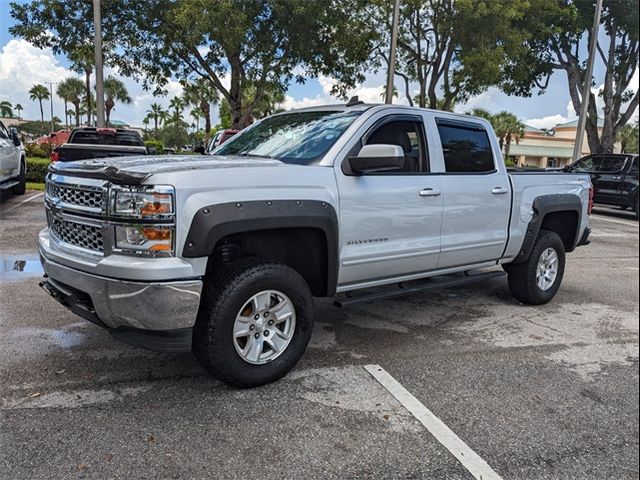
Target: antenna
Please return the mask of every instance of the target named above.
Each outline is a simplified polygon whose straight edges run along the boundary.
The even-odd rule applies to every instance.
[[[357,95],[352,97],[351,97],[347,103],[346,106],[349,107],[357,105],[364,104],[364,102],[360,100],[359,99]]]

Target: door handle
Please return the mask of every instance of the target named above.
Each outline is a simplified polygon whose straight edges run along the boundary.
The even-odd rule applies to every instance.
[[[491,193],[497,195],[502,194],[506,194],[508,193],[508,189],[501,187],[496,187],[491,190]]]
[[[426,189],[422,189],[419,193],[420,196],[425,197],[439,196],[441,193],[440,191],[435,189],[429,188],[424,188]]]

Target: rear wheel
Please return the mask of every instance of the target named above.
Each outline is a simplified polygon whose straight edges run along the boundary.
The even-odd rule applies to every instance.
[[[21,161],[20,163],[19,184],[12,188],[15,195],[21,195],[25,194],[26,190],[26,166],[24,161]]]
[[[228,265],[205,282],[200,310],[194,331],[193,348],[195,355],[207,371],[220,380],[232,386],[244,388],[251,388],[278,380],[289,372],[296,364],[304,352],[311,336],[313,325],[313,298],[305,280],[292,268],[275,262],[241,261]]]
[[[557,233],[545,230],[541,230],[528,260],[519,264],[511,264],[505,268],[508,274],[508,281],[510,290],[513,296],[523,303],[535,305],[546,303],[554,297],[560,287],[565,267],[565,251],[563,241]]]

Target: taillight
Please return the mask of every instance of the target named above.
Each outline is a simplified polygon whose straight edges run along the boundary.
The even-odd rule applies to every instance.
[[[588,215],[591,215],[592,214],[594,194],[594,188],[593,184],[590,184],[589,193],[588,213]]]
[[[50,156],[50,158],[51,162],[55,162],[59,161],[59,156],[58,152],[54,151],[53,151]]]

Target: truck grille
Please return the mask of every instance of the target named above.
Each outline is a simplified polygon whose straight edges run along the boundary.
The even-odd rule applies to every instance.
[[[49,213],[48,218],[51,231],[60,241],[74,246],[101,253],[104,253],[104,244],[102,227],[76,222],[53,215]]]
[[[47,183],[46,193],[48,198],[53,201],[57,201],[70,208],[75,208],[95,212],[101,212],[105,205],[105,196],[101,187],[84,186],[63,184],[55,183],[49,180]]]

